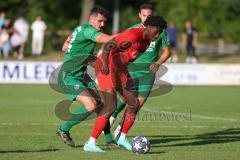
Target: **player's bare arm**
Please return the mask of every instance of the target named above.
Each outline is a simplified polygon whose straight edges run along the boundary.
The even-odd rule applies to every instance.
[[[159,59],[154,64],[150,65],[150,70],[154,73],[156,73],[158,70],[160,65],[164,63],[170,56],[171,55],[170,52],[170,48],[169,47],[165,47],[164,49],[163,47],[163,52]]]
[[[102,33],[100,35],[96,37],[96,42],[99,43],[107,43],[108,42],[116,36],[117,35],[109,35]]]
[[[105,47],[104,45],[102,56],[103,54],[103,60],[102,73],[104,74],[108,74],[109,70],[108,65],[108,60],[109,54],[111,50],[116,48],[117,46],[116,41],[113,39],[111,40],[105,44]]]
[[[114,35],[109,35],[102,33],[96,38],[96,42],[101,43],[106,43],[116,36],[116,34]],[[70,36],[72,35],[68,36],[68,37],[65,41],[62,47],[62,51],[65,52],[67,52],[68,46],[70,42],[72,37]]]

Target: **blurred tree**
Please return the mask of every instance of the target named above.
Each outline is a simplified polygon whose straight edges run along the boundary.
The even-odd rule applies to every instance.
[[[94,0],[83,0],[82,3],[83,8],[82,6],[82,12],[80,22],[80,24],[86,23],[88,21],[89,15],[91,10],[94,5],[95,1],[94,3]]]
[[[232,42],[240,42],[240,36],[238,36],[240,32],[239,22],[240,22],[240,0],[200,0],[202,1],[191,0],[120,0],[120,31],[125,29],[132,25],[132,24],[139,23],[138,13],[139,7],[142,3],[151,3],[154,7],[156,13],[164,17],[168,21],[175,21],[179,29],[183,30],[185,19],[191,19],[196,27],[200,32],[218,33],[212,35],[222,35],[225,40]],[[84,19],[88,18],[87,10],[93,5],[94,0],[50,0],[52,1],[44,0],[2,0],[0,3],[0,10],[6,11],[6,16],[14,21],[19,15],[25,15],[29,22],[32,22],[36,16],[41,15],[45,20],[52,37],[59,30],[71,30],[79,24],[79,19]],[[100,1],[96,0],[94,4],[100,5],[108,9],[111,14],[107,23],[106,30],[107,33],[111,33],[112,29],[112,13],[114,12],[113,1],[105,0]]]

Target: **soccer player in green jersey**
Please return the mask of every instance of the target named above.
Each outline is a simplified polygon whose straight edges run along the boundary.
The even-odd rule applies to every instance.
[[[77,124],[84,120],[94,111],[102,106],[101,100],[99,95],[95,86],[95,82],[89,77],[86,71],[88,62],[92,60],[94,48],[97,43],[105,43],[114,37],[105,34],[101,32],[107,19],[107,12],[104,8],[100,7],[95,7],[91,10],[88,23],[78,26],[72,33],[69,37],[66,43],[69,43],[62,49],[67,51],[64,57],[64,62],[61,67],[58,76],[58,83],[59,87],[67,96],[70,100],[79,102],[81,105],[72,115],[70,118],[66,119],[67,121],[60,125],[56,132],[58,136],[60,136],[64,143],[70,146],[76,146],[72,139],[69,132],[72,127]],[[65,49],[67,45],[67,50]]]
[[[151,43],[147,50],[141,55],[130,65],[128,69],[132,78],[138,83],[138,93],[139,107],[142,107],[147,99],[152,89],[155,78],[155,74],[158,70],[160,65],[164,63],[169,57],[170,56],[170,52],[169,47],[170,43],[167,38],[167,34],[165,29],[155,41],[151,42]],[[134,28],[143,25],[143,24],[147,17],[153,15],[153,7],[149,4],[142,4],[140,7],[139,16],[141,23],[133,25],[129,28]],[[118,114],[125,108],[126,104],[122,102],[118,99],[117,109],[116,109],[114,113],[111,117],[110,120],[110,125],[112,125]],[[121,121],[114,132],[115,138],[118,134],[120,137],[121,127]],[[162,49],[162,53],[160,57],[159,56],[159,51],[161,47]],[[140,68],[144,68],[144,70],[138,69],[139,70],[135,70],[140,66]],[[146,71],[146,68],[150,68],[148,69]]]

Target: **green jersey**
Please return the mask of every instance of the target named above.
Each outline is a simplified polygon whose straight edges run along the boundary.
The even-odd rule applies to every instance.
[[[79,26],[72,32],[71,37],[70,44],[68,45],[68,49],[67,54],[71,54],[73,56],[77,56],[80,54],[92,54],[94,50],[94,48],[96,44],[96,37],[100,35],[101,33],[101,32],[93,27],[88,23]]]
[[[167,34],[166,30],[163,30],[163,31],[158,37],[155,41],[151,42],[151,43],[145,52],[138,57],[133,63],[153,63],[157,61],[159,57],[159,53],[160,47],[164,48],[170,45],[170,43],[168,39],[167,38]],[[135,28],[140,26],[142,24],[136,24],[130,27],[131,28]]]
[[[96,43],[96,37],[100,35],[102,33],[101,32],[93,27],[88,23],[87,23],[77,27],[72,33],[70,42],[68,46],[68,50],[64,58],[63,70],[69,74],[70,74],[77,77],[81,76],[86,70],[86,62],[91,55],[93,55],[94,50]]]

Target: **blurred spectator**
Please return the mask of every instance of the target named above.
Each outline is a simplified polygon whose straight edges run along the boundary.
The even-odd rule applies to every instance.
[[[188,19],[185,23],[185,27],[183,37],[183,45],[185,45],[187,54],[186,61],[188,63],[197,63],[197,61],[195,51],[195,46],[197,43],[198,35],[196,29],[192,26],[192,22],[189,20]]]
[[[0,32],[5,23],[5,12],[1,11],[0,14]]]
[[[167,29],[167,33],[170,43],[171,58],[171,62],[176,63],[178,61],[177,52],[177,41],[178,29],[176,27],[174,22],[170,22],[169,25],[169,27]]]
[[[10,31],[11,27],[11,20],[10,19],[6,19],[4,25],[4,27]]]
[[[24,44],[22,50],[21,56],[23,56],[23,53],[25,44],[27,41],[29,30],[29,25],[25,18],[22,16],[21,16],[15,21],[14,26],[14,30],[16,30],[20,35],[20,37],[21,35],[24,41]]]
[[[3,53],[3,57],[6,58],[8,58],[9,52],[11,48],[10,43],[10,20],[6,20],[6,21],[0,32],[0,53]]]
[[[21,35],[15,28],[12,37],[11,35],[10,42],[12,47],[14,51],[14,57],[18,59],[23,59],[23,51],[25,43],[25,40]]]
[[[47,27],[41,16],[38,16],[34,22],[32,23],[31,28],[33,33],[32,36],[32,54],[35,55],[41,55],[43,50],[44,38],[45,32]]]

